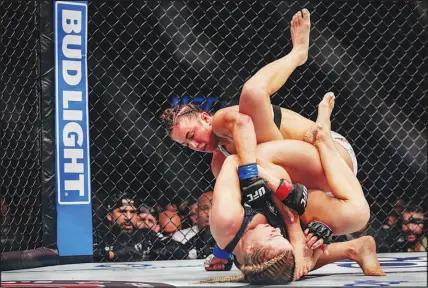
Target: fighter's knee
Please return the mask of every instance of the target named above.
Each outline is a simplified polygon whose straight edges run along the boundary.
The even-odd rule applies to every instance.
[[[370,208],[367,202],[365,200],[365,203],[360,203],[356,205],[355,206],[353,210],[354,210],[353,217],[359,225],[357,226],[361,226],[357,229],[363,229],[370,219]]]
[[[370,218],[370,208],[368,204],[363,208],[362,217],[362,221],[364,224],[365,225],[369,222]]]
[[[244,101],[247,103],[252,103],[256,104],[264,100],[262,96],[265,94],[267,94],[265,85],[258,83],[253,82],[255,81],[248,81],[243,86],[240,98],[240,102]]]

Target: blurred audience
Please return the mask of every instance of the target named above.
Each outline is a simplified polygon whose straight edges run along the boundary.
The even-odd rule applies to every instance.
[[[213,247],[215,243],[210,232],[209,227],[209,216],[211,211],[212,203],[213,191],[208,191],[201,195],[198,200],[196,204],[196,209],[197,221],[194,226],[176,232],[172,237],[175,240],[185,244],[189,252],[189,258],[194,259],[205,259],[208,255],[212,254]]]
[[[117,192],[111,194],[104,205],[108,210],[104,225],[108,230],[97,229],[95,240],[98,256],[103,257],[110,261],[134,261],[180,259],[204,259],[212,253],[215,242],[210,232],[209,225],[209,220],[212,203],[213,191],[207,191],[200,196],[197,202],[193,199],[174,199],[175,203],[169,202],[165,195],[158,203],[153,202],[151,208],[139,202],[132,194]],[[424,233],[425,217],[423,211],[414,205],[410,204],[406,206],[403,200],[399,199],[389,214],[383,216],[383,223],[374,214],[365,227],[359,231],[334,238],[333,242],[347,241],[371,234],[375,239],[378,253],[387,252],[402,252],[427,251],[427,238]],[[0,201],[3,220],[8,208],[4,201]]]
[[[172,236],[176,231],[181,230],[181,220],[179,216],[176,211],[174,211],[166,210],[159,215],[159,219],[160,231],[164,236],[168,237],[172,237]]]
[[[198,202],[194,203],[190,206],[190,212],[188,218],[190,223],[190,227],[196,225],[198,217],[197,215],[198,213]]]
[[[400,218],[400,214],[397,214],[396,209],[387,217],[386,221],[379,230],[375,236],[375,240],[377,244],[377,249],[379,253],[390,252],[394,252],[394,245],[397,241],[401,235],[401,231],[399,226]]]
[[[182,229],[186,229],[191,227],[195,225],[197,220],[196,210],[197,204],[195,200],[193,199],[189,199],[182,201],[178,209],[178,212],[182,222]]]
[[[137,219],[136,227],[139,229],[147,228],[157,233],[160,232],[160,227],[155,217],[151,213],[149,208],[144,207],[140,207],[139,212]]]
[[[427,251],[427,238],[424,232],[426,218],[422,209],[413,204],[409,204],[402,213],[400,221],[401,227],[401,236],[395,243],[395,251],[400,252],[423,252]]]
[[[393,210],[387,217],[387,219],[383,226],[383,229],[385,229],[389,231],[389,233],[392,233],[394,237],[398,235],[400,232],[399,224],[398,222],[405,207],[405,202],[403,199],[399,199],[394,206]]]
[[[404,210],[406,206],[406,202],[402,199],[398,199],[398,200],[394,206],[394,210],[395,214],[400,215],[401,215],[401,214]]]
[[[144,226],[150,223],[149,219],[153,220],[149,215],[151,213],[142,213],[146,214],[145,221],[136,213],[139,212],[138,203],[134,196],[127,193],[117,192],[113,192],[106,200],[105,206],[108,210],[106,217],[106,223],[96,230],[94,239],[95,249],[94,253],[95,258],[100,258],[112,261],[139,261],[156,260],[185,259],[188,257],[184,246],[178,242],[167,238],[156,232],[156,228],[148,228]],[[102,228],[107,226],[107,231]]]

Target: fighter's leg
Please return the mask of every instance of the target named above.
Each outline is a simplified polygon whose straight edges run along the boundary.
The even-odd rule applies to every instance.
[[[282,134],[276,126],[273,120],[271,103],[270,98],[276,91],[284,85],[288,78],[296,68],[306,62],[308,56],[310,25],[310,15],[308,10],[304,9],[294,16],[291,22],[290,27],[293,45],[292,51],[285,56],[263,67],[244,84],[239,101],[239,112],[247,115],[251,117],[253,121],[257,137],[257,142],[261,143],[273,140],[283,139]]]
[[[316,123],[308,133],[306,140],[314,145],[319,152],[320,157],[326,176],[329,185],[330,191],[340,201],[344,201],[343,205],[350,209],[355,209],[356,213],[351,213],[353,216],[350,223],[351,227],[347,232],[343,232],[343,234],[354,232],[362,228],[368,222],[370,215],[370,209],[361,186],[359,182],[344,160],[339,154],[335,146],[335,144],[331,136],[331,125],[330,118],[332,110],[334,106],[334,95],[327,93],[319,105],[318,111],[318,115]],[[349,218],[349,213],[344,214]],[[341,218],[345,215],[338,214]]]
[[[312,270],[314,270],[328,264],[347,259],[356,261],[362,269],[365,276],[385,276],[385,274],[380,266],[376,253],[376,245],[372,236],[364,236],[363,237],[349,241],[330,244],[328,249],[329,255],[323,254],[320,255],[317,262]]]
[[[317,189],[325,191],[329,191],[328,184],[317,149],[312,145],[303,141],[293,140],[279,140],[277,141],[272,141],[260,144],[257,147],[257,163],[271,172],[277,177],[281,177],[282,171],[286,170],[293,182],[303,184],[309,189]]]
[[[315,219],[328,225],[333,231],[334,235],[340,235],[354,232],[362,228],[368,220],[364,214],[364,210],[368,210],[368,206],[361,192],[347,191],[350,190],[349,185],[340,186],[335,189],[331,189],[330,182],[327,178],[321,163],[320,157],[314,146],[302,141],[290,140],[280,140],[259,144],[257,149],[258,160],[258,164],[266,169],[267,173],[263,171],[259,170],[260,177],[266,179],[268,183],[277,183],[278,178],[284,178],[280,175],[286,170],[291,178],[286,180],[300,183],[304,185],[308,188],[308,202],[305,213],[300,217],[306,225]],[[335,197],[331,197],[324,192],[332,191]],[[278,186],[272,185],[271,189],[275,190]],[[347,170],[355,177],[348,167]],[[341,177],[341,171],[337,177]]]
[[[362,205],[362,200],[358,200],[358,197],[348,196],[343,199],[328,196],[325,192],[330,190],[308,189],[308,203],[305,212],[301,217],[302,220],[306,225],[312,221],[317,220],[322,222],[329,226],[332,230],[334,235],[341,235],[354,232],[362,228],[367,223],[368,219],[365,214],[368,209],[368,205],[365,200]],[[258,164],[266,169],[267,173],[263,173],[263,170],[259,170],[260,177],[265,178],[273,190],[278,187],[278,178],[282,178],[282,172],[284,167],[290,175],[291,179],[287,177],[286,180],[290,181],[294,175],[299,175],[298,177],[308,179],[300,182],[304,185],[309,184],[315,179],[325,179],[323,181],[327,181],[324,174],[316,172],[311,163],[317,163],[312,158],[310,161],[302,162],[287,161],[288,167],[273,164],[264,165],[265,161]],[[290,169],[289,166],[294,166],[294,171]],[[291,155],[294,150],[288,150]],[[323,167],[319,164],[318,169]],[[338,190],[331,190],[336,192]]]

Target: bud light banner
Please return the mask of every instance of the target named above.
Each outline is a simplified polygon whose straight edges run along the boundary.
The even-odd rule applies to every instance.
[[[87,60],[87,2],[69,2],[57,1],[54,6],[55,44],[55,73],[56,127],[56,154],[57,224],[57,242],[60,256],[92,255],[93,251],[92,240],[92,217],[91,200],[89,138],[88,93]]]

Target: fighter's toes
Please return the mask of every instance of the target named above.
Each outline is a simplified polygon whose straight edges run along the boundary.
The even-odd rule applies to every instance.
[[[310,13],[308,9],[304,8],[301,12],[302,12],[302,18],[306,20],[310,20]]]

